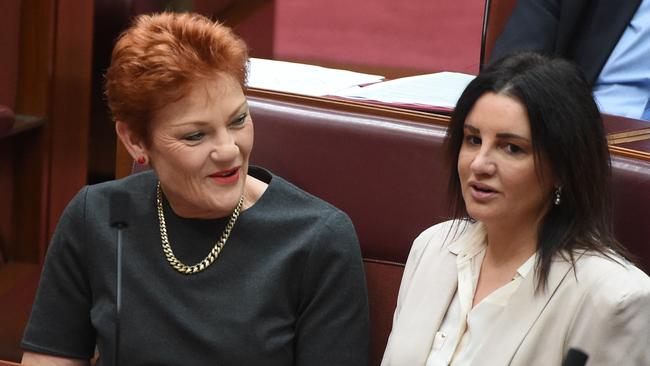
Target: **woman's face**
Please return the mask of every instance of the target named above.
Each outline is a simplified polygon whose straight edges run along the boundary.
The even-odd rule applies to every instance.
[[[151,144],[146,149],[146,153],[160,180],[162,189],[175,212],[180,216],[196,218],[214,218],[226,216],[230,214],[243,194],[247,176],[249,157],[253,144],[253,125],[249,113],[247,102],[240,84],[233,78],[224,74],[217,74],[214,78],[194,83],[185,97],[164,107],[156,112],[151,123]]]
[[[487,93],[479,98],[465,120],[463,142],[460,149],[457,167],[463,196],[468,214],[473,218],[486,224],[509,225],[537,225],[551,204],[553,184],[549,164],[543,159],[542,175],[545,181],[541,181],[535,168],[535,159],[532,143],[530,125],[525,107],[517,100],[508,96],[492,93]]]

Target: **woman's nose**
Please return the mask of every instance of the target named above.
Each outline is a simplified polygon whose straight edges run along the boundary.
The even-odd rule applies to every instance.
[[[239,148],[236,143],[236,140],[229,134],[225,134],[226,136],[217,137],[214,141],[212,147],[210,154],[210,158],[216,161],[229,161],[235,159],[239,152]]]
[[[470,165],[470,168],[474,174],[479,175],[493,175],[496,171],[496,165],[491,152],[487,147],[483,146],[479,151],[477,151]]]

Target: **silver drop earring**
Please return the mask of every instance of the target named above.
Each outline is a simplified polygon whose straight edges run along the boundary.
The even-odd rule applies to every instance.
[[[561,194],[562,188],[560,187],[556,187],[555,190],[554,194],[555,194],[554,204],[557,206],[559,206],[561,202]]]

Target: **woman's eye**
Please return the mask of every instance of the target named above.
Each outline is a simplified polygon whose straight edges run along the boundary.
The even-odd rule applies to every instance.
[[[194,133],[184,136],[183,139],[189,141],[200,141],[205,135],[205,134],[201,132],[197,132],[195,133]]]
[[[232,121],[230,125],[234,127],[242,126],[245,122],[247,117],[248,117],[248,113],[244,113],[236,118],[234,121]]]
[[[511,154],[515,154],[519,153],[523,151],[523,149],[516,145],[512,144],[507,144],[505,147],[506,152],[507,152]]]
[[[465,137],[465,141],[470,145],[480,145],[481,143],[481,139],[477,136],[473,135],[469,135]]]

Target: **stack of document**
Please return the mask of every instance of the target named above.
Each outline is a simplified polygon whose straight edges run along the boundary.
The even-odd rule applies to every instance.
[[[354,86],[383,81],[383,76],[367,74],[338,69],[328,68],[304,64],[255,58],[250,58],[247,87],[278,91],[313,96],[326,96]]]
[[[454,72],[443,72],[407,77],[385,81],[383,76],[368,74],[304,64],[255,58],[251,58],[249,64],[248,87],[292,93],[310,96],[323,96],[375,103],[398,107],[442,112],[451,111],[465,88],[476,76]]]
[[[466,87],[475,77],[474,75],[452,72],[441,72],[437,73],[401,78],[365,86],[358,86],[331,94],[334,96],[364,101],[375,102],[394,106],[428,110],[453,110],[460,96]]]

